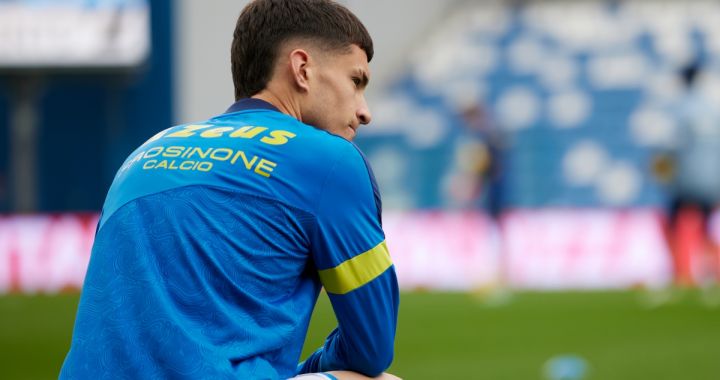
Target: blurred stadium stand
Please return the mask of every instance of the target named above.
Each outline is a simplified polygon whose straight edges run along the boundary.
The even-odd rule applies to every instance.
[[[675,125],[668,108],[683,92],[676,75],[683,65],[698,58],[705,66],[701,87],[708,97],[720,105],[720,4],[707,1],[635,1],[621,2],[575,1],[548,1],[510,7],[501,2],[470,2],[455,9],[415,51],[407,72],[382,96],[373,99],[376,127],[366,129],[359,142],[373,161],[388,204],[406,208],[447,206],[449,202],[441,188],[452,162],[453,149],[462,126],[457,109],[471,101],[487,106],[495,123],[510,137],[505,160],[506,201],[508,207],[583,207],[616,206],[626,207],[663,206],[664,192],[649,170],[652,150],[672,143]]]

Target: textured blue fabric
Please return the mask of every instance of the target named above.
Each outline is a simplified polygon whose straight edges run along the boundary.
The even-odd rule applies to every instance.
[[[368,165],[353,143],[303,124],[256,100],[245,100],[232,106],[229,112],[199,124],[173,127],[156,135],[130,155],[117,174],[105,202],[81,298],[71,347],[59,376],[64,379],[220,378],[283,379],[300,373],[350,369],[373,376],[387,368],[392,360],[398,305],[397,280],[392,266],[373,280],[344,295],[330,295],[339,325],[320,350],[301,365],[297,365],[313,307],[322,285],[316,271],[333,268],[385,241],[379,218],[379,197]]]

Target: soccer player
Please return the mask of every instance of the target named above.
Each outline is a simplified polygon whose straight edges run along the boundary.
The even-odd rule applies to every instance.
[[[720,109],[717,104],[707,100],[696,85],[702,73],[702,66],[700,61],[689,64],[680,71],[680,79],[684,86],[684,93],[668,108],[673,114],[679,127],[673,140],[675,146],[657,155],[653,166],[655,177],[668,184],[669,196],[667,240],[673,256],[676,283],[681,286],[702,285],[710,281],[720,282],[720,248],[714,238],[711,223],[711,218],[715,208],[720,204]],[[693,270],[697,258],[699,273]]]
[[[129,156],[116,175],[103,208],[77,314],[72,344],[59,376],[64,379],[140,378],[285,379],[290,377],[356,379],[382,375],[392,362],[399,300],[396,276],[381,229],[381,202],[372,171],[357,147],[351,143],[360,125],[368,124],[372,118],[363,94],[369,80],[368,63],[373,55],[373,43],[362,23],[347,8],[328,0],[254,0],[243,10],[238,20],[232,45],[232,70],[237,102],[225,113],[202,122],[177,126],[158,133]],[[322,286],[326,289],[339,324],[319,349],[298,366],[309,320]]]

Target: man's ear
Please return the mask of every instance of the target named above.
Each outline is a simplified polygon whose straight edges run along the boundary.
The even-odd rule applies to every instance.
[[[309,91],[309,78],[311,69],[310,68],[310,56],[307,51],[300,49],[296,49],[291,52],[289,56],[293,79],[295,84],[301,91],[305,92]]]

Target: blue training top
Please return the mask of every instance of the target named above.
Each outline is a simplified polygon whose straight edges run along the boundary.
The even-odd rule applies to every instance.
[[[392,360],[399,299],[396,275],[386,247],[380,219],[381,203],[370,167],[358,149],[348,141],[302,123],[260,100],[244,99],[233,105],[227,113],[198,124],[177,126],[161,132],[134,151],[118,171],[104,205],[79,306],[71,347],[60,374],[61,379],[220,378],[251,379],[283,379],[302,373],[345,369],[374,376],[388,368]],[[324,346],[298,366],[311,314],[322,285],[326,289],[338,320],[338,328],[330,334]]]

